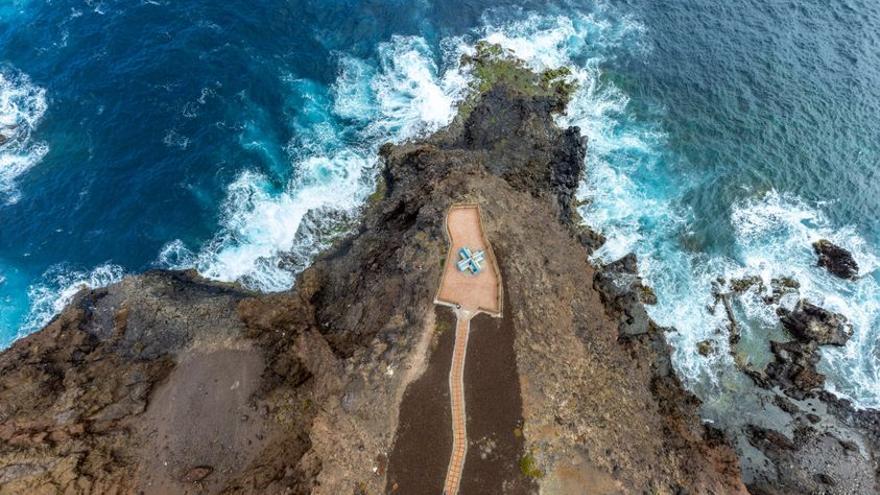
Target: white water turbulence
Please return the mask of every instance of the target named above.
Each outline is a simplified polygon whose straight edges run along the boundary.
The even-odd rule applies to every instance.
[[[47,109],[45,90],[32,84],[28,76],[12,69],[0,67],[0,206],[17,202],[20,198],[20,194],[15,187],[15,179],[40,162],[48,151],[48,146],[41,142],[35,142],[32,138],[32,134],[42,119]]]
[[[827,386],[831,391],[854,400],[858,406],[880,408],[880,285],[873,275],[880,266],[880,262],[873,248],[851,227],[835,228],[819,208],[810,205],[794,196],[771,191],[734,204],[730,222],[735,228],[740,265],[735,273],[760,275],[766,284],[773,278],[789,276],[800,282],[800,296],[831,311],[843,314],[853,324],[854,334],[843,348],[828,346],[823,348],[818,370],[828,376]],[[862,276],[856,281],[843,280],[816,266],[816,255],[810,245],[820,239],[828,239],[852,252]],[[765,328],[776,323],[776,314],[763,304],[745,304],[743,310],[747,318],[762,322]]]
[[[269,178],[256,171],[245,171],[230,185],[219,233],[198,252],[192,252],[178,240],[167,244],[160,253],[159,265],[172,268],[195,267],[204,276],[223,281],[238,281],[251,288],[270,292],[291,288],[297,269],[327,245],[322,230],[338,229],[345,219],[353,216],[373,187],[373,178],[379,146],[386,142],[398,142],[432,132],[450,123],[470,81],[458,68],[459,52],[451,45],[443,51],[444,59],[438,64],[431,49],[422,38],[395,36],[389,41],[378,45],[376,60],[364,60],[347,56],[340,56],[338,79],[329,89],[312,81],[290,77],[285,79],[297,101],[298,115],[292,124],[296,137],[286,148],[293,176],[282,188],[274,187]]]
[[[758,274],[768,288],[773,278],[791,276],[801,283],[800,294],[782,299],[782,305],[793,305],[800,296],[847,317],[854,326],[854,335],[844,348],[823,348],[819,370],[827,375],[829,390],[852,400],[857,407],[880,407],[880,288],[874,275],[879,263],[875,250],[851,227],[832,226],[818,205],[811,206],[797,198],[773,191],[753,196],[734,205],[729,221],[735,234],[735,256],[711,256],[688,244],[693,214],[681,198],[701,179],[676,169],[677,160],[670,151],[659,122],[638,120],[628,112],[629,99],[599,67],[620,53],[647,55],[644,26],[630,19],[604,16],[602,6],[590,15],[553,17],[532,15],[519,22],[485,26],[485,39],[508,49],[536,70],[569,66],[579,87],[559,125],[577,125],[588,139],[587,176],[578,197],[586,202],[580,211],[586,223],[605,234],[608,242],[594,254],[595,261],[606,264],[634,251],[639,257],[641,274],[658,294],[659,304],[647,309],[658,324],[678,330],[667,335],[674,348],[674,362],[685,383],[702,397],[709,408],[730,409],[730,392],[743,386],[744,377],[736,369],[727,338],[725,311],[713,311],[712,284],[720,277],[729,280]],[[735,311],[746,341],[762,349],[736,349],[747,362],[752,358],[747,352],[768,354],[767,335],[784,338],[774,306],[764,304],[756,288],[736,300]],[[861,268],[862,277],[857,282],[841,281],[817,266],[811,243],[824,237],[852,251]],[[706,358],[697,352],[697,343],[709,339],[717,351]]]
[[[646,55],[645,27],[600,5],[590,14],[553,15],[524,14],[515,22],[503,21],[490,10],[472,37],[443,41],[446,63],[435,67],[428,47],[421,38],[401,37],[379,46],[379,64],[343,56],[338,80],[330,92],[313,94],[321,124],[302,127],[303,140],[290,146],[296,177],[282,193],[270,193],[258,175],[244,175],[232,186],[224,229],[212,245],[195,255],[174,242],[166,250],[177,259],[187,259],[207,275],[224,280],[240,280],[263,290],[282,290],[292,285],[293,271],[280,269],[281,252],[300,249],[313,256],[322,246],[311,236],[296,237],[316,221],[303,221],[309,209],[355,210],[370,189],[376,147],[385,140],[400,141],[448,124],[469,82],[456,60],[479,38],[499,44],[537,70],[569,66],[579,87],[559,125],[578,125],[589,141],[586,179],[580,191],[584,221],[606,235],[608,242],[593,256],[597,262],[611,262],[632,251],[639,256],[642,275],[658,294],[659,304],[647,309],[659,325],[677,328],[667,335],[674,348],[673,361],[686,384],[700,395],[709,411],[730,411],[738,391],[749,381],[737,370],[734,358],[762,367],[768,358],[768,338],[784,338],[773,306],[764,304],[756,288],[737,298],[733,307],[744,337],[736,350],[729,349],[725,311],[713,310],[712,285],[720,278],[729,280],[758,274],[768,287],[772,278],[793,277],[801,283],[800,294],[782,299],[782,305],[792,305],[799,296],[846,316],[854,324],[854,336],[844,348],[824,348],[819,370],[827,375],[829,390],[853,400],[856,407],[880,407],[880,371],[878,367],[880,320],[880,289],[874,274],[879,263],[875,249],[851,227],[831,225],[820,207],[779,192],[753,193],[732,206],[728,224],[734,235],[734,248],[730,255],[706,254],[693,239],[694,214],[683,199],[702,177],[683,173],[657,118],[654,122],[632,116],[629,98],[601,68],[619,54]],[[856,283],[840,281],[818,267],[810,245],[818,238],[827,238],[853,251],[864,275]],[[696,352],[698,342],[710,340],[717,351],[705,357]]]
[[[297,137],[286,147],[294,177],[280,190],[274,189],[269,178],[254,171],[244,172],[229,188],[220,232],[202,249],[193,253],[178,239],[166,245],[158,257],[160,266],[175,268],[195,267],[206,277],[224,281],[238,281],[251,288],[268,292],[289,289],[299,268],[327,245],[320,231],[339,227],[317,217],[351,218],[372,189],[378,148],[384,142],[399,142],[431,133],[451,122],[471,83],[470,73],[460,65],[461,55],[473,51],[473,42],[481,38],[521,52],[528,46],[530,53],[517,53],[539,69],[571,62],[557,46],[569,42],[573,50],[599,46],[596,62],[641,28],[637,23],[614,24],[590,15],[576,17],[525,15],[516,23],[493,22],[491,11],[484,18],[484,26],[474,31],[472,36],[443,39],[436,48],[418,36],[395,36],[377,47],[375,61],[341,55],[338,76],[331,88],[324,88],[314,82],[291,77],[288,81],[301,111],[292,124]],[[592,65],[575,75],[587,82],[596,75]],[[617,94],[603,95],[613,106],[619,99]]]
[[[96,267],[90,271],[73,269],[62,264],[51,268],[42,276],[42,281],[29,287],[28,294],[31,304],[29,312],[22,327],[19,331],[17,338],[23,337],[44,327],[52,318],[63,310],[80,290],[99,288],[118,282],[123,278],[124,272],[122,267],[108,263]]]

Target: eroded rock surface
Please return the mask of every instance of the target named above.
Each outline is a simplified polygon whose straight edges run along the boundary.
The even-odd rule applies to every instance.
[[[622,258],[603,267],[596,274],[594,283],[607,307],[618,319],[621,336],[629,336],[642,335],[648,333],[652,324],[645,309],[644,304],[656,304],[656,296],[651,288],[644,285],[638,273],[638,265],[636,255],[631,253]]]
[[[847,250],[825,239],[821,239],[813,244],[814,251],[818,256],[818,265],[825,268],[831,273],[841,278],[849,279],[853,279],[857,277],[859,269],[858,265],[851,253]]]
[[[792,311],[780,307],[777,312],[785,329],[802,342],[814,342],[820,345],[844,346],[854,332],[852,326],[843,315],[831,312],[801,299]]]

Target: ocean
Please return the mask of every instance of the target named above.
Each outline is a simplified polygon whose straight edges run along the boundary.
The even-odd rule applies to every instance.
[[[589,140],[587,177],[580,190],[584,220],[609,238],[594,257],[599,264],[635,251],[643,274],[660,299],[650,312],[660,325],[669,326],[675,365],[685,383],[705,401],[708,415],[728,409],[744,383],[728,350],[723,311],[710,312],[712,283],[718,278],[794,276],[805,298],[848,317],[856,333],[844,348],[823,349],[820,367],[832,391],[863,407],[880,407],[880,179],[880,5],[867,1],[628,1],[621,2],[399,1],[7,0],[0,5],[0,303],[0,348],[41,327],[83,286],[98,287],[151,268],[195,268],[203,275],[265,291],[284,291],[344,220],[353,216],[373,188],[379,145],[423,136],[449,123],[471,80],[458,61],[481,38],[504,46],[536,69],[569,65],[580,87],[560,125],[578,125]],[[782,337],[776,315],[754,289],[738,299],[733,307],[744,332],[739,358],[759,366],[767,361],[767,339]],[[825,237],[853,251],[863,274],[857,281],[841,281],[817,267],[810,243]],[[697,342],[711,340],[718,351],[709,357],[697,353]]]

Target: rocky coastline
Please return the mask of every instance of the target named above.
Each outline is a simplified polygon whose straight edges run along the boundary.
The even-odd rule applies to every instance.
[[[878,489],[880,417],[876,411],[859,411],[823,390],[817,346],[846,342],[846,322],[806,302],[781,317],[794,339],[772,344],[775,360],[763,370],[744,369],[784,416],[777,430],[763,425],[708,425],[700,419],[700,400],[685,389],[674,371],[664,330],[650,319],[644,306],[657,298],[638,276],[638,260],[632,255],[605,266],[592,266],[588,255],[602,243],[601,235],[584,226],[577,214],[575,193],[582,180],[587,144],[575,128],[559,129],[553,116],[565,108],[571,88],[564,71],[535,74],[495,46],[483,44],[472,59],[474,91],[450,126],[419,141],[383,146],[377,187],[348,233],[328,239],[329,247],[300,272],[292,291],[264,295],[200,278],[195,272],[151,271],[98,290],[85,290],[45,328],[16,342],[0,355],[0,493],[232,493],[353,494],[396,493],[388,472],[400,472],[394,462],[406,391],[430,373],[443,331],[432,301],[446,248],[442,217],[451,203],[479,202],[506,281],[505,324],[516,375],[511,380],[523,425],[515,430],[517,452],[498,462],[521,467],[523,477],[507,493],[577,493],[585,485],[598,493],[873,493]],[[506,493],[493,481],[465,481],[480,493]],[[741,463],[742,455],[761,455],[761,462]],[[301,269],[306,262],[292,258],[291,265]]]

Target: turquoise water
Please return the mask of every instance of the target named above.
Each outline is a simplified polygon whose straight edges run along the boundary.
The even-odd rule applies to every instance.
[[[17,0],[0,5],[0,133],[11,137],[0,149],[0,347],[46,323],[82,285],[101,286],[151,267],[194,267],[207,276],[273,292],[290,287],[301,263],[321,249],[319,220],[354,212],[372,188],[377,146],[429,133],[450,121],[470,79],[457,62],[481,38],[504,45],[537,69],[570,64],[581,87],[561,124],[578,124],[590,141],[582,214],[610,238],[596,259],[607,262],[635,250],[661,301],[650,312],[662,325],[674,326],[675,361],[687,384],[710,402],[738,385],[719,318],[707,310],[710,283],[717,277],[795,275],[805,296],[852,319],[857,333],[846,348],[825,351],[822,366],[833,389],[865,406],[880,406],[880,288],[878,284],[880,131],[880,8],[869,2],[663,2],[574,2],[388,1],[356,2],[156,0]],[[853,283],[836,280],[816,267],[809,242],[826,236],[853,250],[865,276]],[[778,326],[772,311],[752,292],[736,307],[756,350]],[[695,343],[710,337],[722,351],[709,359],[696,354]]]

